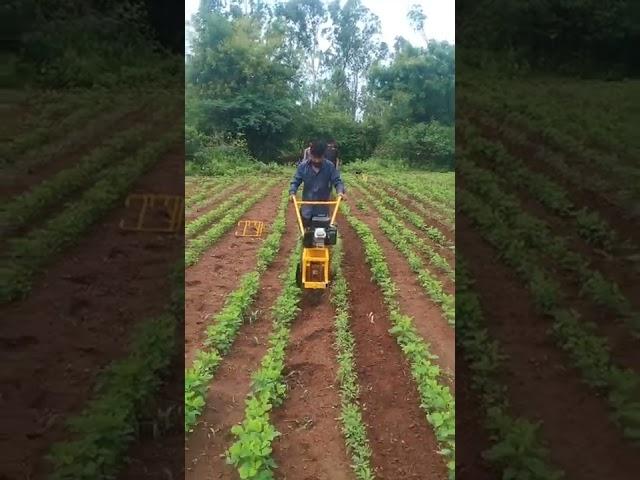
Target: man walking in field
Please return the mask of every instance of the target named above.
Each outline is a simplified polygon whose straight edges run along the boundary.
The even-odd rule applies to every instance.
[[[338,171],[340,168],[340,160],[338,156],[338,149],[336,141],[331,138],[327,145],[327,149],[325,154],[325,158],[333,163]]]
[[[338,195],[345,199],[345,190],[343,182],[338,171],[333,163],[325,158],[327,144],[322,141],[317,141],[312,144],[309,153],[309,159],[302,162],[298,167],[291,182],[289,193],[294,197],[301,183],[304,183],[302,197],[303,201],[330,201],[331,187],[334,187]],[[323,215],[329,215],[329,208],[325,205],[304,205],[300,208],[304,227],[310,225],[312,216]]]

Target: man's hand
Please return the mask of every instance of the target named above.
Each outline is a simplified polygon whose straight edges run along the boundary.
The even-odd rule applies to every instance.
[[[341,193],[337,195],[344,201],[348,200],[347,199],[347,198],[345,193]]]

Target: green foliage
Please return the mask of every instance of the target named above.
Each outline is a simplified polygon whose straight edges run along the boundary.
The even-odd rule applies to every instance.
[[[345,442],[351,453],[353,471],[358,480],[373,480],[375,476],[371,464],[371,450],[362,416],[362,410],[358,402],[359,388],[355,364],[355,339],[351,333],[349,325],[351,320],[349,312],[349,290],[346,280],[343,275],[341,264],[343,255],[342,248],[342,241],[339,237],[337,244],[333,250],[332,265],[334,277],[331,293],[331,300],[336,309],[336,315],[334,323],[336,335],[335,348],[337,353],[338,371],[337,376],[340,383],[341,409],[342,430],[345,437]]]
[[[544,223],[533,221],[512,196],[504,193],[497,185],[496,178],[476,166],[463,154],[459,160],[457,172],[467,179],[473,178],[475,182],[465,182],[465,185],[474,186],[482,197],[465,189],[457,191],[457,201],[463,212],[469,216],[481,232],[483,237],[499,251],[501,259],[511,266],[524,281],[530,290],[537,308],[553,320],[552,332],[558,344],[565,350],[588,384],[607,393],[613,418],[628,438],[637,439],[640,419],[638,401],[640,380],[636,372],[621,369],[613,363],[606,340],[597,335],[594,326],[581,321],[576,313],[570,309],[566,294],[555,278],[555,272],[549,272],[540,263],[541,257],[576,257],[560,239],[555,238],[548,232]],[[628,313],[628,304],[613,285],[608,283],[599,275],[590,271],[583,262],[571,260],[571,264],[591,278],[591,282],[585,282],[585,289],[594,304],[605,303],[611,308]],[[637,331],[637,317],[623,318]],[[620,375],[626,379],[623,383],[617,382]],[[536,243],[528,244],[525,239]]]
[[[242,133],[245,137],[251,153],[260,159],[271,158],[277,151],[277,147],[285,138],[292,125],[295,106],[296,65],[283,47],[283,36],[277,32],[269,29],[263,36],[261,26],[256,19],[245,17],[232,21],[217,13],[202,14],[198,23],[193,44],[193,53],[186,65],[186,75],[189,86],[187,95],[193,99],[188,102],[187,121],[199,131],[209,135],[216,133]]]
[[[272,226],[272,231],[264,241],[257,253],[257,264],[256,269],[244,275],[240,280],[239,286],[227,297],[223,308],[214,318],[212,323],[207,327],[205,344],[206,349],[197,352],[193,365],[185,371],[185,431],[190,431],[195,424],[205,404],[205,396],[210,383],[222,359],[223,355],[227,353],[232,344],[239,329],[245,320],[250,307],[255,299],[259,289],[260,277],[274,260],[280,248],[280,242],[285,230],[285,216],[289,201],[288,189],[284,189],[277,216]]]
[[[158,388],[175,352],[177,339],[182,339],[175,326],[180,324],[184,309],[184,266],[180,263],[173,274],[171,300],[165,313],[145,321],[135,327],[128,356],[109,365],[100,376],[96,385],[95,396],[81,413],[68,421],[68,426],[75,439],[55,443],[48,456],[53,465],[51,480],[106,480],[114,478],[122,464],[128,447],[135,438],[138,427],[138,419],[145,414],[149,402]]]
[[[476,48],[468,53],[469,61],[480,62],[482,52],[495,52],[493,57],[529,65],[538,69],[543,68],[557,72],[561,69],[568,73],[597,73],[604,74],[637,73],[640,66],[634,49],[640,39],[640,9],[637,2],[612,0],[567,0],[562,2],[527,0],[516,2],[505,0],[462,0],[456,3],[457,18],[465,18],[458,32],[466,39],[465,43]]]
[[[274,478],[272,471],[276,466],[271,456],[271,444],[279,434],[269,422],[269,413],[272,407],[280,404],[286,393],[286,386],[283,381],[282,374],[284,369],[285,351],[289,338],[289,326],[298,313],[301,291],[297,286],[295,280],[296,267],[299,261],[301,250],[299,245],[290,257],[282,292],[272,307],[273,331],[269,339],[269,348],[262,360],[259,368],[252,376],[251,392],[245,402],[245,416],[241,424],[232,427],[232,432],[236,440],[227,451],[227,461],[237,467],[241,479],[265,480]]]
[[[182,133],[174,128],[157,141],[149,144],[104,173],[100,180],[61,213],[51,218],[39,228],[30,231],[27,235],[9,240],[6,252],[8,259],[0,269],[0,304],[26,295],[29,291],[34,277],[45,268],[53,258],[67,247],[76,243],[83,233],[113,207],[130,189],[135,180],[160,159],[162,155],[179,137]]]
[[[374,153],[377,157],[405,159],[413,167],[429,169],[454,169],[455,144],[453,127],[446,126],[432,121],[432,123],[420,123],[406,127],[400,126],[389,131]]]
[[[373,279],[381,288],[384,300],[388,308],[391,322],[393,326],[390,331],[396,338],[411,367],[411,372],[417,386],[421,400],[421,405],[441,447],[440,453],[446,458],[450,479],[455,477],[455,401],[449,389],[441,383],[441,373],[439,367],[432,362],[433,357],[426,344],[413,325],[413,319],[401,313],[396,295],[397,288],[391,277],[383,251],[369,227],[351,214],[348,205],[342,204],[343,211],[348,221],[356,231],[364,244],[365,256],[370,267]]]
[[[98,86],[119,87],[124,83],[156,83],[166,81],[175,81],[180,70],[180,58],[163,56],[160,46],[149,23],[148,7],[144,1],[132,0],[123,2],[74,0],[68,2],[46,1],[11,2],[10,11],[24,20],[24,32],[19,41],[20,56],[17,68],[29,73],[39,84],[51,87],[91,87]]]
[[[525,418],[512,417],[509,413],[508,393],[505,386],[500,383],[505,358],[497,341],[493,339],[484,325],[485,320],[479,297],[473,290],[473,280],[461,258],[457,260],[458,286],[456,293],[458,326],[456,341],[471,371],[471,386],[478,394],[485,417],[485,425],[491,434],[492,446],[482,455],[486,460],[500,468],[503,473],[503,478],[529,478],[533,480],[558,479],[563,478],[563,473],[551,465],[548,449],[542,446],[538,431],[538,427]]]

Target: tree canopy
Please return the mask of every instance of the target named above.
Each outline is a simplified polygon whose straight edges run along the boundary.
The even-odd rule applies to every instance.
[[[297,158],[308,141],[316,137],[335,138],[339,145],[341,157],[346,161],[383,155],[428,166],[452,167],[453,163],[453,141],[455,50],[453,45],[426,39],[427,20],[419,6],[414,5],[407,13],[412,25],[424,38],[424,44],[414,46],[400,36],[392,49],[381,40],[381,20],[359,0],[338,1],[296,0],[269,2],[258,0],[202,0],[192,23],[191,49],[186,66],[188,135],[208,137],[211,148],[231,142],[244,142],[253,156],[264,161],[291,161]]]

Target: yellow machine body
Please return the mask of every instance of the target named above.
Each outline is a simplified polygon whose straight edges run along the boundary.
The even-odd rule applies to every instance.
[[[326,289],[329,283],[330,259],[329,247],[325,245],[322,247],[303,247],[300,269],[301,274],[300,282],[303,289]],[[331,217],[330,225],[334,225],[340,202],[341,197],[334,201],[298,201],[294,195],[293,200],[301,235],[304,236],[304,227],[299,206],[304,205],[331,205],[335,207]]]
[[[304,248],[302,255],[302,281],[304,288],[317,289],[322,289],[326,288],[329,282],[329,248]]]

